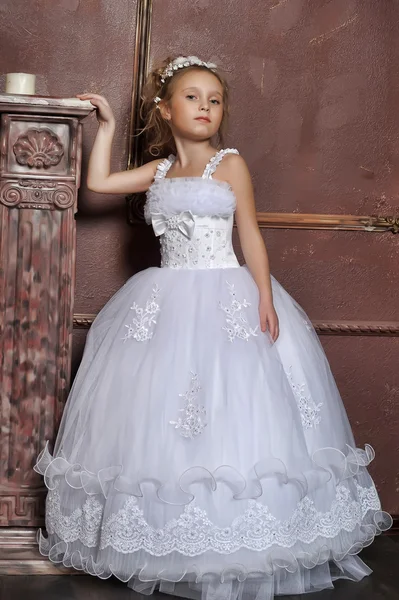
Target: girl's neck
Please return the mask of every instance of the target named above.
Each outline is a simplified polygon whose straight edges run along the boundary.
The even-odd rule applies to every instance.
[[[190,140],[183,140],[175,139],[175,141],[177,152],[176,161],[178,168],[185,169],[189,168],[191,166],[195,166],[199,163],[207,162],[216,152],[218,150],[211,145],[209,139],[202,142],[194,142]]]

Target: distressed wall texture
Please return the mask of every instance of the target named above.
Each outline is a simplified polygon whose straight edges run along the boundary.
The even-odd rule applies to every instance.
[[[235,1],[227,2],[164,0],[154,3],[153,29],[151,54],[155,61],[169,54],[190,52],[215,61],[223,67],[232,89],[229,145],[237,146],[247,161],[254,179],[258,211],[345,214],[392,214],[399,211],[399,156],[397,107],[399,103],[399,79],[396,74],[399,55],[398,27],[399,5],[389,0],[279,0],[265,0],[246,3]],[[371,319],[396,320],[398,307],[392,286],[395,277],[398,242],[393,235],[302,231],[296,232],[268,231],[265,235],[272,257],[273,272],[308,309],[312,318]]]
[[[399,3],[388,0],[258,0],[244,3],[240,0],[154,0],[151,45],[151,62],[175,53],[195,54],[221,64],[232,87],[231,127],[228,144],[238,148],[247,161],[253,175],[258,211],[348,214],[398,214],[398,132],[399,80],[396,73],[399,56]],[[0,7],[0,72],[23,71],[38,73],[38,93],[67,96],[87,90],[103,93],[110,101],[118,122],[113,158],[114,170],[126,167],[133,64],[136,0],[2,0]],[[274,275],[301,304],[312,319],[337,320],[399,320],[399,302],[394,290],[399,255],[398,240],[392,234],[279,230],[263,230]],[[386,510],[399,514],[397,469],[399,412],[398,338],[323,338],[323,342],[345,402],[359,446],[369,441],[378,453],[372,467]],[[126,225],[124,198],[104,197],[88,192],[84,184],[87,162],[96,129],[94,117],[84,125],[84,160],[77,221],[77,271],[75,312],[95,314],[130,275],[149,264],[153,257],[153,245],[144,229]],[[84,343],[85,331],[74,331],[75,369]]]
[[[126,168],[128,146],[136,13],[136,2],[131,0],[2,0],[0,4],[0,73],[23,71],[37,74],[37,94],[71,97],[80,92],[91,91],[105,95],[113,108],[118,122],[113,151],[113,170]],[[121,197],[105,197],[88,191],[86,187],[86,170],[90,151],[97,128],[96,119],[92,116],[84,122],[84,137],[82,183],[79,195],[79,211],[77,217],[77,272],[75,310],[81,313],[97,312],[132,272],[132,265],[129,260],[129,245],[132,232],[125,219],[125,199]]]

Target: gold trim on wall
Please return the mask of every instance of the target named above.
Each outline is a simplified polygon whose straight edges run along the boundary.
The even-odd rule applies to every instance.
[[[399,336],[399,322],[397,321],[390,322],[384,321],[334,321],[328,322],[320,320],[316,320],[312,322],[316,332],[320,335],[357,336],[364,336],[395,337]]]
[[[351,231],[380,232],[385,232],[390,231],[393,233],[399,233],[399,217],[391,216],[367,216],[345,215],[321,214],[289,213],[275,213],[257,212],[258,223],[260,228],[279,228],[302,229],[313,229]]]
[[[312,322],[316,332],[320,335],[358,336],[377,336],[390,337],[399,336],[399,322],[395,321],[391,322],[387,321],[332,321],[316,320]],[[73,327],[77,329],[89,329],[96,316],[95,314],[75,314],[73,320]]]

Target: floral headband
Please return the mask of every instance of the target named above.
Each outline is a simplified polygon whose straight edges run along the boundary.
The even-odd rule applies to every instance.
[[[196,56],[190,56],[186,57],[182,56],[179,56],[168,64],[164,70],[161,74],[161,82],[165,84],[165,80],[171,77],[180,69],[191,66],[203,66],[211,70],[217,69],[217,65],[213,63],[209,63],[202,61]],[[158,96],[154,98],[154,101],[157,105],[162,99]]]

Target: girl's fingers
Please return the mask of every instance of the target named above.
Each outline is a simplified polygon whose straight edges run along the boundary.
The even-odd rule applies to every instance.
[[[261,314],[259,315],[260,319],[260,327],[262,332],[265,332],[267,327],[267,320]]]
[[[277,339],[279,334],[279,328],[277,323],[268,323],[270,335],[274,343]]]
[[[84,97],[82,96],[89,97],[101,97],[100,95],[93,93],[87,92],[83,92],[85,93],[80,93],[76,95],[79,97]]]
[[[77,98],[84,99],[95,100],[100,103],[105,104],[103,105],[108,106],[108,104],[104,97],[97,94],[86,93],[82,94],[77,94]]]
[[[86,94],[88,95],[80,95],[76,96],[81,100],[83,101],[85,100],[89,100],[94,106],[98,106],[100,103],[100,101],[90,95]]]
[[[275,342],[279,335],[279,323],[277,318],[274,318],[274,315],[268,315],[267,313],[265,317],[263,311],[259,310],[260,324],[260,328],[263,333],[268,332],[271,339]]]

